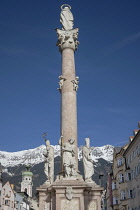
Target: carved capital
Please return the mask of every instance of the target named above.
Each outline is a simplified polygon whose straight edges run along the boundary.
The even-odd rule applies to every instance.
[[[79,42],[77,39],[78,39],[78,33],[79,29],[77,27],[76,29],[65,31],[67,30],[64,30],[56,29],[57,34],[58,38],[58,41],[56,45],[59,47],[59,51],[62,52],[62,50],[66,48],[70,48],[74,50],[74,51],[77,50]]]

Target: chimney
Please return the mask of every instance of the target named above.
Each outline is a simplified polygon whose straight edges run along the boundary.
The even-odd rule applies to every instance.
[[[133,140],[134,136],[130,136],[129,139],[130,142]]]
[[[140,129],[134,129],[133,132],[134,137],[135,136],[139,130]]]

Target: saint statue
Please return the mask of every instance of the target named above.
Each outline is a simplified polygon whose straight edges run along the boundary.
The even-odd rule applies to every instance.
[[[70,138],[66,144],[65,142],[62,148],[63,156],[63,164],[65,177],[70,177],[75,176],[77,175],[76,166],[75,153],[74,148],[75,148],[74,144],[73,144],[75,140],[71,139]]]
[[[72,8],[68,5],[65,4],[61,6],[62,12],[61,10],[60,18],[60,22],[62,25],[62,29],[67,31],[73,29],[73,24],[74,26],[73,22],[74,20],[73,15],[70,10]]]
[[[58,82],[59,86],[58,90],[61,91],[62,88],[65,80],[67,79],[63,78],[62,74],[61,76],[57,77],[61,80]]]
[[[80,77],[76,76],[75,80],[70,81],[73,83],[73,88],[76,92],[78,90],[79,78]]]
[[[85,138],[85,144],[86,144],[83,148],[83,157],[84,173],[85,181],[90,182],[92,182],[92,176],[94,173],[93,163],[94,161],[92,159],[90,144],[90,140],[89,138]]]
[[[45,162],[44,171],[46,175],[47,179],[46,183],[50,182],[49,183],[51,184],[54,180],[54,148],[50,145],[50,141],[48,140],[46,140],[46,150],[43,154],[45,157]]]

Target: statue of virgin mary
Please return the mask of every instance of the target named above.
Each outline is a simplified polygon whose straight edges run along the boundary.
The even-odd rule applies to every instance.
[[[60,17],[60,22],[62,25],[62,29],[67,31],[73,29],[74,22],[73,24],[74,20],[73,15],[70,10],[72,8],[68,5],[65,5],[65,4],[61,6],[62,12],[61,10]]]

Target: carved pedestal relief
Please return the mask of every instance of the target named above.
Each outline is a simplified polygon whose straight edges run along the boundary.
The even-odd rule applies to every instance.
[[[66,200],[62,199],[64,200],[61,200],[61,210],[79,210],[79,199]]]
[[[73,196],[72,186],[71,188],[70,186],[66,188],[66,198],[69,200],[71,200]]]
[[[49,202],[45,202],[44,206],[44,210],[51,210],[51,204]]]
[[[91,201],[89,205],[89,206],[88,210],[97,210],[97,202],[95,201]]]

